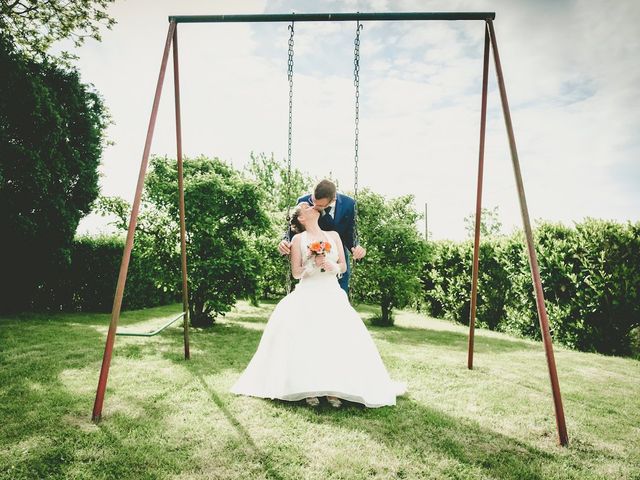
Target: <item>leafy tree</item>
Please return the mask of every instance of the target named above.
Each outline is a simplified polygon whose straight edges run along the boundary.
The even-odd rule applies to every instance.
[[[251,159],[245,170],[248,176],[254,180],[267,197],[266,207],[269,218],[269,226],[256,238],[255,247],[262,259],[262,269],[258,279],[258,289],[256,294],[261,297],[274,297],[286,294],[286,277],[289,272],[288,257],[283,257],[277,253],[277,246],[286,228],[286,213],[288,207],[293,207],[297,198],[311,189],[312,179],[296,168],[292,168],[290,182],[288,182],[288,170],[285,162],[276,161],[273,156],[267,156],[263,153],[257,154],[251,153]]]
[[[252,152],[250,155],[250,161],[246,169],[247,174],[256,181],[262,190],[266,192],[268,196],[268,201],[267,203],[269,211],[281,214],[287,210],[287,207],[294,206],[298,197],[309,191],[312,185],[312,179],[296,168],[292,167],[290,180],[286,163],[276,161],[273,155],[267,157],[264,153],[256,154]]]
[[[481,238],[491,237],[500,235],[502,227],[502,224],[499,218],[498,206],[494,206],[492,209],[482,208],[481,211],[481,217],[480,230]],[[469,237],[473,238],[475,234],[475,213],[472,213],[464,218],[465,228]]]
[[[59,67],[47,61],[41,63],[26,58],[16,50],[8,39],[0,32],[0,221],[3,231],[2,239],[3,271],[10,272],[11,280],[0,292],[0,310],[13,311],[38,307],[37,297],[48,297],[57,270],[69,263],[71,245],[79,220],[89,212],[91,204],[98,195],[98,170],[108,118],[99,95],[88,86],[81,83],[78,72],[72,69]]]
[[[393,308],[404,308],[420,295],[421,287],[420,277],[425,251],[425,243],[416,229],[416,221],[421,217],[413,208],[413,196],[408,195],[389,200],[380,195],[365,189],[358,196],[358,229],[360,241],[367,249],[367,255],[363,261],[356,264],[352,287],[354,296],[357,300],[377,303],[381,308],[380,318],[374,318],[374,322],[383,325],[393,325]]]
[[[211,326],[217,316],[230,310],[238,298],[255,295],[262,259],[255,247],[255,238],[269,226],[269,220],[265,211],[265,196],[257,184],[245,179],[229,165],[216,158],[200,157],[184,161],[185,196],[190,313],[193,326]],[[177,291],[181,290],[177,161],[163,157],[152,157],[151,171],[147,177],[134,249],[140,255],[155,262],[154,268],[162,284]],[[121,199],[105,199],[101,205],[102,211],[118,215],[117,226],[124,230],[128,227],[127,209]]]
[[[76,0],[72,1],[50,0],[45,1],[37,0],[0,0],[0,28],[26,56],[43,58],[54,42],[64,39],[71,38],[75,46],[80,46],[88,37],[101,41],[100,27],[105,27],[109,29],[115,24],[115,20],[108,15],[106,9],[115,0]]]

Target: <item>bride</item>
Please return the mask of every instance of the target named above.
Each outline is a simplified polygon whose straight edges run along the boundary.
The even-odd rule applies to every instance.
[[[292,230],[298,232],[293,239],[291,249],[291,266],[293,277],[301,280],[293,291],[277,304],[266,326],[257,350],[249,364],[230,391],[234,393],[258,397],[294,401],[304,399],[313,407],[319,404],[319,397],[325,396],[332,406],[339,407],[342,399],[363,404],[368,407],[379,407],[396,404],[396,396],[405,393],[406,385],[391,380],[374,343],[360,317],[350,304],[345,291],[340,288],[337,277],[347,269],[340,235],[333,231],[322,231],[318,225],[319,211],[304,203],[297,206],[291,220]]]

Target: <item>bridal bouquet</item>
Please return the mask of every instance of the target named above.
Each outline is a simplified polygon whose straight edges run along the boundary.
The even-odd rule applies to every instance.
[[[331,251],[331,244],[327,242],[321,241],[316,241],[309,244],[308,248],[311,254],[316,255],[324,255]]]
[[[310,255],[316,256],[325,255],[331,251],[331,246],[330,242],[320,241],[309,243],[308,248]],[[325,271],[322,267],[321,272]]]

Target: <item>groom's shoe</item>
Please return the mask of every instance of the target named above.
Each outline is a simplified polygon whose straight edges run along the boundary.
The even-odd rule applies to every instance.
[[[315,407],[317,407],[319,404],[320,403],[318,398],[316,397],[309,397],[305,399],[307,404],[310,406]]]
[[[342,404],[340,399],[336,397],[331,396],[327,396],[327,400],[331,406],[335,408],[339,408]]]

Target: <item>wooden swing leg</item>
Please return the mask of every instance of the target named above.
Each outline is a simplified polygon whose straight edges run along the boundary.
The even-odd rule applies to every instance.
[[[169,51],[176,26],[174,21],[170,23],[163,54],[160,71],[155,93],[138,179],[135,196],[132,208],[128,232],[116,289],[112,311],[112,315],[106,341],[92,417],[93,422],[98,423],[100,420],[112,354],[120,313],[130,257],[133,246],[134,235],[149,156],[165,74]]]
[[[182,289],[183,307],[184,316],[183,320],[184,354],[185,359],[190,359],[189,336],[189,327],[190,321],[188,295],[187,264],[186,249],[186,232],[184,191],[183,168],[181,118],[179,76],[177,27],[173,31],[173,50],[174,84],[176,128],[177,160],[178,179],[180,228],[181,256]]]
[[[518,156],[502,70],[492,21],[488,19],[487,24],[489,28],[490,36],[504,117],[507,130],[514,172],[522,217],[532,278],[534,286],[538,314],[552,390],[559,443],[565,447],[568,443],[568,438],[561,395],[548,320],[533,237],[526,200]]]
[[[473,369],[474,337],[475,323],[477,300],[477,291],[479,267],[479,252],[483,178],[485,137],[486,125],[487,99],[488,72],[489,60],[489,33],[485,24],[485,35],[483,69],[482,98],[481,107],[480,138],[476,206],[472,278],[472,283],[470,309],[468,347],[468,369]]]

